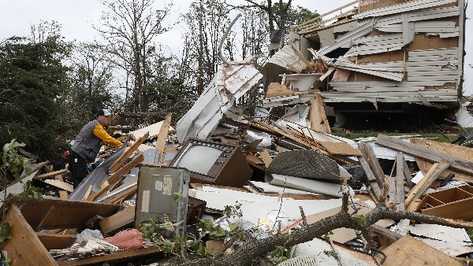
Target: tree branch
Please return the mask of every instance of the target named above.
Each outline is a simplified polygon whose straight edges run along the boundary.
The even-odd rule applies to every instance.
[[[278,246],[290,247],[322,236],[335,229],[344,227],[361,231],[365,231],[372,225],[382,219],[391,219],[397,221],[404,219],[409,219],[421,223],[436,224],[459,228],[473,228],[473,222],[469,222],[442,218],[418,213],[393,211],[381,205],[377,207],[365,215],[356,215],[352,216],[345,211],[345,207],[337,214],[320,220],[308,226],[295,231],[290,234],[282,234],[274,235],[262,240],[251,240],[244,243],[241,247],[231,254],[213,258],[200,259],[186,262],[182,265],[249,265],[256,259],[266,255]],[[344,204],[348,204],[348,197],[344,195],[343,200]]]

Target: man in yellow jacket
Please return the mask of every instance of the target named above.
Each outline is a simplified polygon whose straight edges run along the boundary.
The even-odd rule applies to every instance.
[[[88,175],[87,164],[95,161],[96,157],[100,150],[102,144],[104,144],[119,148],[119,147],[123,146],[122,142],[114,138],[107,133],[106,128],[111,123],[111,115],[110,111],[103,109],[105,110],[99,110],[95,119],[87,123],[80,131],[78,135],[77,135],[71,148],[69,167],[74,185],[76,188],[82,180]]]

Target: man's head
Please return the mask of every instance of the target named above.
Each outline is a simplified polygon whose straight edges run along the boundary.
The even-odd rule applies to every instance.
[[[112,117],[111,112],[107,109],[102,109],[98,111],[96,118],[98,122],[104,126],[106,126],[110,125]]]

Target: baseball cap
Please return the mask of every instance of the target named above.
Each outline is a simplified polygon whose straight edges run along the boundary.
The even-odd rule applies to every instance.
[[[112,114],[110,110],[108,109],[101,109],[97,112],[97,116],[102,116],[100,115],[107,116],[111,116]]]

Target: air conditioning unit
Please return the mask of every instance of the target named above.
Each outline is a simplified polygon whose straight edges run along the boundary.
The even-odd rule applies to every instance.
[[[154,220],[158,222],[163,222],[168,218],[176,227],[176,232],[179,236],[185,234],[188,205],[188,192],[190,180],[189,172],[185,169],[159,167],[151,165],[143,165],[140,169],[138,181],[138,189],[135,218],[135,225],[138,226],[143,222]]]

